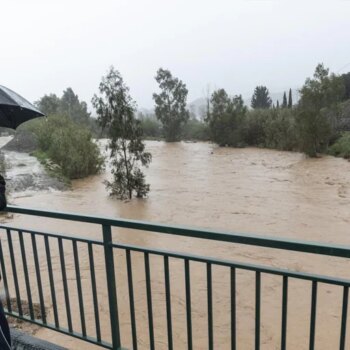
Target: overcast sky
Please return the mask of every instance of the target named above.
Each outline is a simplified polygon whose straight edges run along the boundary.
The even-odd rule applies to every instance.
[[[1,7],[0,84],[15,90],[32,102],[47,93],[61,94],[65,88],[72,87],[79,97],[90,104],[91,98],[97,90],[100,79],[110,65],[114,65],[121,73],[139,107],[153,108],[152,94],[157,88],[154,78],[156,70],[160,67],[167,68],[186,83],[189,90],[189,101],[204,96],[208,84],[212,89],[224,87],[230,94],[250,95],[256,85],[266,85],[271,92],[279,92],[290,87],[299,88],[307,76],[311,76],[317,63],[322,62],[334,72],[350,72],[350,1],[287,1],[181,0],[100,0],[96,1],[86,0],[2,0]]]

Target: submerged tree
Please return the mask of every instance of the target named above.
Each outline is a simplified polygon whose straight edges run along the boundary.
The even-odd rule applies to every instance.
[[[180,140],[183,127],[189,118],[189,113],[186,107],[186,103],[188,91],[185,84],[177,78],[173,77],[170,71],[160,68],[157,72],[157,74],[155,78],[161,90],[159,94],[154,93],[153,98],[155,102],[155,113],[157,118],[162,122],[165,138],[167,142],[172,142]]]
[[[145,151],[145,146],[142,138],[143,132],[139,121],[135,117],[136,106],[129,93],[129,89],[125,84],[122,77],[118,71],[111,67],[106,76],[103,77],[99,86],[100,96],[95,95],[91,101],[96,110],[98,116],[98,120],[102,127],[107,130],[110,139],[109,144],[113,178],[113,182],[107,182],[107,187],[110,191],[110,194],[116,196],[120,199],[131,199],[134,192],[138,198],[145,197],[149,191],[150,187],[145,181],[145,176],[139,166],[148,166],[151,161],[151,154]]]
[[[271,107],[272,103],[272,101],[269,95],[269,90],[264,86],[257,86],[254,91],[254,93],[251,100],[251,107],[255,109],[267,109]]]

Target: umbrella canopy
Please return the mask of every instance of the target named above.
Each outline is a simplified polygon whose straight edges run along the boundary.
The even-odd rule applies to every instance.
[[[15,129],[21,124],[25,122],[34,118],[44,116],[38,109],[22,97],[16,93],[9,89],[5,87],[0,85],[0,127],[5,127]]]

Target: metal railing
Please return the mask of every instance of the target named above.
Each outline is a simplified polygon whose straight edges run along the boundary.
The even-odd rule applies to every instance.
[[[6,294],[5,305],[7,315],[89,342],[108,349],[122,349],[121,319],[118,310],[120,295],[117,289],[116,273],[121,266],[115,266],[116,250],[123,252],[128,293],[122,297],[123,302],[127,301],[129,314],[127,325],[130,329],[133,350],[141,344],[137,333],[141,327],[147,327],[147,347],[155,350],[156,338],[153,306],[151,257],[156,256],[160,257],[163,272],[162,283],[164,290],[166,325],[166,335],[165,344],[168,349],[174,349],[173,321],[178,315],[174,313],[172,301],[172,275],[169,261],[174,259],[183,263],[185,330],[188,350],[193,348],[193,331],[196,326],[192,318],[193,293],[191,265],[195,263],[201,263],[205,269],[205,285],[206,303],[203,307],[206,313],[207,327],[207,349],[216,349],[213,312],[213,268],[219,265],[229,270],[229,317],[230,349],[237,349],[237,286],[236,281],[237,271],[252,271],[254,275],[254,320],[255,324],[254,349],[261,349],[261,309],[262,303],[261,292],[263,275],[276,275],[281,277],[280,324],[280,349],[287,349],[289,279],[311,281],[309,336],[308,343],[309,350],[315,348],[318,288],[320,284],[334,285],[342,288],[342,300],[339,330],[338,349],[344,350],[346,336],[348,299],[350,280],[346,279],[288,270],[272,267],[151,248],[114,242],[112,232],[112,227],[153,232],[161,234],[190,237],[220,242],[235,243],[254,246],[343,258],[350,258],[350,247],[292,240],[198,229],[121,219],[115,219],[54,212],[9,206],[8,211],[13,213],[99,225],[101,230],[102,240],[79,237],[1,225],[0,257],[1,271]],[[148,325],[137,323],[137,309],[135,305],[135,293],[133,259],[133,254],[141,254],[145,280],[146,318]],[[96,249],[98,249],[99,265],[104,271],[103,278],[107,289],[106,298],[101,301],[101,280],[100,271],[96,271]],[[110,333],[101,326],[101,321],[108,313]],[[72,303],[71,293],[74,284],[77,303]],[[67,260],[70,264],[69,275],[67,277]],[[102,302],[109,304],[101,309]],[[90,294],[89,303],[85,298]],[[58,293],[62,301],[58,302]]]

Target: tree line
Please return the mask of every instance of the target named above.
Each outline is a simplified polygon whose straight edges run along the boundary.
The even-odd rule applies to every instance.
[[[153,94],[154,106],[154,115],[145,115],[137,112],[137,107],[120,73],[112,67],[102,79],[99,88],[99,93],[93,97],[92,103],[97,115],[97,119],[91,117],[85,102],[81,102],[70,87],[64,91],[61,99],[55,95],[46,95],[36,103],[43,113],[50,116],[62,114],[78,125],[83,126],[95,135],[108,136],[113,180],[106,183],[108,190],[119,198],[144,197],[150,191],[141,168],[149,166],[152,156],[145,150],[144,137],[164,138],[165,142],[174,142],[189,138],[212,141],[221,146],[241,147],[250,146],[263,147],[303,152],[310,156],[325,152],[350,157],[350,136],[343,133],[348,129],[341,110],[350,98],[350,73],[340,75],[332,74],[320,63],[316,68],[312,78],[307,78],[299,92],[300,98],[294,103],[291,89],[283,94],[282,102],[274,104],[266,86],[257,86],[252,95],[250,108],[246,106],[241,95],[231,95],[223,89],[214,90],[207,99],[201,120],[197,119],[189,109],[187,104],[188,90],[185,83],[168,70],[161,68],[157,71],[155,79],[158,84],[159,90]]]

